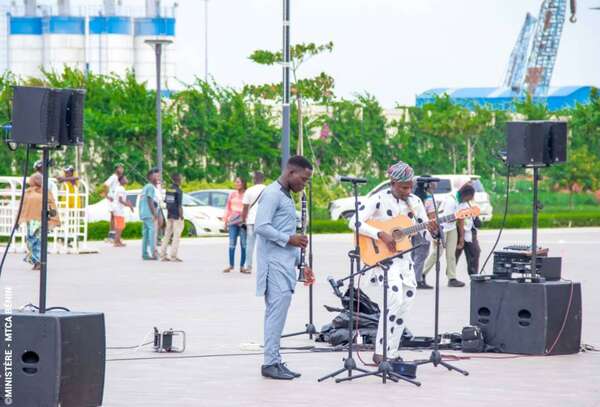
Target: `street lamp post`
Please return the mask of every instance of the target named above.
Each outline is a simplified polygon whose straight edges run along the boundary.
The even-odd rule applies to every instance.
[[[283,86],[282,119],[282,136],[281,147],[282,151],[281,164],[282,171],[283,171],[290,155],[290,0],[283,0]]]
[[[203,0],[204,2],[204,14],[205,24],[204,37],[205,59],[205,70],[204,77],[206,83],[208,80],[208,4],[209,0]]]
[[[155,50],[156,70],[156,135],[157,139],[156,143],[157,147],[157,167],[162,175],[163,170],[162,149],[162,132],[161,97],[161,62],[162,48],[172,43],[173,41],[169,39],[150,39],[144,41]]]

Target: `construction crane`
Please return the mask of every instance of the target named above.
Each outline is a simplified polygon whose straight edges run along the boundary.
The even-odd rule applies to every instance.
[[[537,20],[528,13],[510,58],[509,64],[505,78],[504,85],[511,88],[516,94],[526,93],[532,96],[546,96],[554,68],[566,15],[567,0],[543,0]],[[576,22],[576,0],[569,0],[571,14],[570,19],[572,23]]]
[[[526,17],[514,48],[511,54],[507,71],[504,82],[504,87],[510,87],[514,92],[519,93],[523,84],[526,65],[528,59],[531,42],[531,38],[537,21],[530,13],[527,13]]]

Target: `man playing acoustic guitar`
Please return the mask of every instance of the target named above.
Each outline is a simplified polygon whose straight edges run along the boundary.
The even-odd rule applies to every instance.
[[[423,203],[416,195],[412,194],[414,171],[408,164],[401,161],[387,169],[391,184],[389,189],[385,189],[369,197],[367,201],[360,204],[358,213],[359,227],[359,233],[373,239],[383,241],[392,253],[396,253],[396,243],[392,236],[388,233],[368,224],[369,220],[385,221],[403,215],[411,219],[414,224],[426,222],[428,218]],[[390,358],[398,357],[398,350],[405,325],[405,317],[415,297],[417,284],[413,267],[412,256],[408,254],[403,257],[394,259],[388,273],[388,328],[387,350]],[[383,350],[383,319],[386,313],[382,310],[379,322],[376,343],[376,350],[372,360],[378,364],[382,360]],[[374,268],[369,281],[374,284],[383,284],[384,279],[383,272],[380,268]],[[435,231],[436,227],[434,221],[426,227],[431,231]],[[354,230],[355,218],[350,219],[350,227]],[[418,233],[426,234],[427,230]]]

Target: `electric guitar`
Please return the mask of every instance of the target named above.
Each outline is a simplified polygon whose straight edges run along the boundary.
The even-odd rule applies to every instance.
[[[366,221],[366,223],[392,236],[396,242],[396,252],[392,252],[388,248],[382,240],[373,238],[360,234],[359,239],[360,257],[364,263],[370,266],[374,265],[398,252],[407,250],[412,247],[410,236],[414,235],[421,231],[425,230],[432,221],[425,222],[418,224],[413,224],[413,221],[408,216],[402,215],[385,221],[375,220]],[[440,217],[439,222],[443,224],[451,222],[469,217],[477,217],[480,213],[480,208],[474,205],[473,207],[460,210],[453,214]]]

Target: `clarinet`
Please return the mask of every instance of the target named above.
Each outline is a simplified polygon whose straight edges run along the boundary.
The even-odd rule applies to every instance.
[[[301,200],[301,223],[300,234],[305,235],[307,227],[307,202],[306,193],[303,192]],[[305,282],[306,252],[306,248],[300,248],[300,262],[298,266],[299,271],[298,276],[298,282]]]

